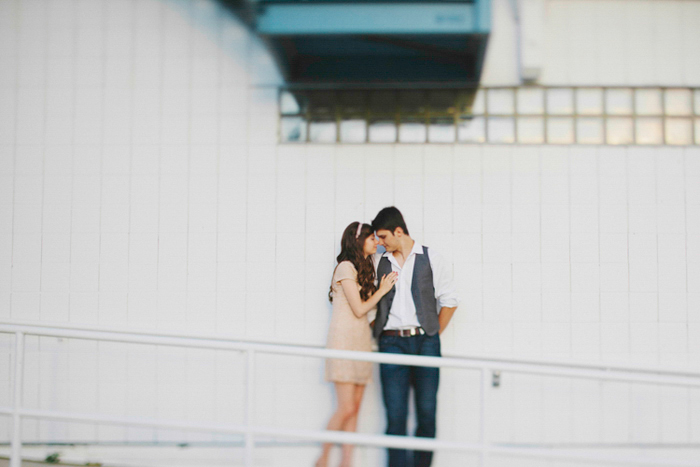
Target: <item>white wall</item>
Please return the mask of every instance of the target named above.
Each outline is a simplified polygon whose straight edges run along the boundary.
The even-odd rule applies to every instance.
[[[700,2],[693,0],[545,0],[544,30],[528,32],[531,40],[534,35],[541,46],[537,51],[543,58],[539,84],[570,86],[700,86],[700,62],[697,58],[700,47]],[[519,45],[514,4],[527,5],[527,0],[494,0],[492,6],[494,14],[488,53],[482,81],[483,85],[519,85],[519,77],[517,57]]]
[[[231,338],[323,345],[329,317],[327,290],[340,232],[350,221],[369,221],[382,206],[399,205],[415,237],[451,257],[463,301],[442,344],[446,353],[635,364],[700,369],[700,156],[699,148],[434,145],[277,145],[276,73],[267,53],[239,24],[208,1],[58,1],[0,0],[0,320],[226,335]],[[49,339],[28,339],[26,403],[33,407],[236,422],[242,421],[242,357],[219,352],[191,351]],[[516,442],[700,442],[699,392],[523,377],[505,374],[503,386],[489,395],[496,416],[489,428],[494,439]],[[684,51],[642,60],[647,42],[638,43],[639,30],[602,20],[638,8],[659,32],[669,20],[687,21],[700,10],[696,1],[553,1],[548,2],[548,46],[543,77],[548,84],[617,84],[698,85],[697,63],[687,50],[700,41],[694,28],[670,28],[674,36],[655,35],[670,48],[681,43]],[[320,429],[332,408],[331,388],[322,381],[321,361],[259,357],[257,422]],[[443,371],[439,436],[449,439],[478,439],[477,378],[473,374]],[[26,422],[29,439],[168,440],[213,439],[199,435],[83,425]],[[485,84],[513,83],[516,71],[508,2],[497,0]],[[377,433],[384,427],[376,384],[369,387],[361,429]],[[563,16],[596,22],[595,29],[562,27]],[[2,339],[1,375],[8,374],[11,339]],[[627,48],[609,48],[602,38],[622,34]],[[611,68],[607,49],[615,50],[625,64],[623,71]],[[9,378],[0,378],[0,405],[9,403]],[[568,60],[588,53],[590,68]]]

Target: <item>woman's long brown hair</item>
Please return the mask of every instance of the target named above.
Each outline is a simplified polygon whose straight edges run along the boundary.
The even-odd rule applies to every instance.
[[[356,238],[359,222],[352,222],[344,231],[341,240],[341,251],[337,258],[338,265],[343,261],[350,261],[354,266],[358,273],[358,282],[360,286],[360,295],[362,300],[365,301],[376,291],[375,280],[375,269],[371,257],[365,258],[363,248],[367,236],[375,234],[370,224],[362,224],[360,235]],[[333,302],[333,280],[329,292],[329,301]]]

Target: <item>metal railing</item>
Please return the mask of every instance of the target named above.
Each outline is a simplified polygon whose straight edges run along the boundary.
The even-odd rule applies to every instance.
[[[310,347],[235,341],[208,337],[191,337],[163,334],[36,326],[32,325],[0,323],[0,333],[10,333],[15,335],[15,355],[12,372],[14,390],[11,407],[0,407],[0,414],[12,416],[11,467],[21,467],[22,430],[21,423],[23,418],[122,425],[136,427],[163,428],[223,434],[239,434],[244,436],[245,466],[252,467],[256,437],[269,436],[323,442],[346,443],[370,446],[426,450],[454,450],[479,454],[481,467],[485,466],[489,455],[498,454],[528,458],[555,459],[622,464],[679,466],[698,466],[697,462],[678,460],[659,460],[626,455],[603,454],[565,449],[537,447],[521,447],[489,442],[486,435],[487,389],[490,384],[489,372],[493,371],[550,376],[700,388],[700,374],[659,370],[614,368],[556,364],[466,358],[413,356],[367,352],[344,351]],[[253,425],[255,355],[259,353],[324,358],[336,358],[361,361],[419,366],[479,370],[481,375],[480,404],[480,438],[478,443],[458,442],[435,439],[354,433],[263,427]],[[115,416],[23,408],[22,404],[24,349],[24,339],[28,335],[138,344],[144,344],[243,352],[246,356],[246,397],[245,418],[243,425]]]

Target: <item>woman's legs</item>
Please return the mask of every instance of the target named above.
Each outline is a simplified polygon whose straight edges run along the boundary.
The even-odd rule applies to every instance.
[[[364,392],[365,386],[363,385],[354,385],[354,391],[353,398],[356,409],[354,415],[348,418],[343,426],[343,431],[350,432],[355,432],[357,428],[358,415]],[[352,456],[354,445],[350,444],[345,444],[342,448],[342,454],[341,467],[351,467]]]
[[[334,431],[344,430],[348,420],[355,418],[355,426],[357,413],[359,406],[356,402],[356,385],[352,383],[335,383],[338,405],[336,412],[331,417],[327,426],[327,430]],[[316,463],[316,467],[327,467],[328,458],[332,444],[324,442],[321,455]],[[364,389],[364,385],[359,387]]]

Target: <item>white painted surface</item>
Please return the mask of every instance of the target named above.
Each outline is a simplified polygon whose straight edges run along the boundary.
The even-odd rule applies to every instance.
[[[522,0],[517,3],[520,28],[519,39],[521,78],[526,81],[535,82],[539,79],[542,69],[544,57],[544,49],[545,29],[544,25],[545,15],[545,8],[546,2],[543,0]]]
[[[544,65],[540,82],[549,85],[610,86],[621,85],[644,86],[700,86],[699,62],[692,51],[697,49],[700,42],[700,32],[696,26],[700,20],[700,3],[696,1],[673,0],[669,1],[641,0],[547,0],[545,10]],[[485,84],[490,84],[492,75],[495,81],[508,81],[504,73],[489,69],[485,77]],[[506,35],[511,27],[507,24],[498,29],[500,22],[506,20],[496,18],[494,32]],[[506,51],[504,45],[497,48]]]
[[[277,145],[277,76],[265,48],[209,1],[54,1],[0,0],[0,317],[3,321],[77,324],[217,333],[233,338],[323,345],[330,311],[326,295],[340,233],[350,221],[371,220],[380,208],[395,203],[404,213],[413,236],[451,257],[463,302],[443,340],[445,353],[641,364],[700,369],[700,156],[698,148],[434,145]],[[113,414],[233,421],[242,419],[242,361],[235,355],[66,340],[28,338],[26,403],[38,408],[95,410]],[[569,85],[699,85],[700,1],[547,1],[543,83]],[[501,414],[488,429],[494,439],[516,442],[700,442],[699,393],[613,384],[582,385],[555,378],[533,379],[504,374],[502,387],[493,393],[494,409]],[[259,423],[320,429],[330,413],[334,399],[317,360],[261,357],[256,392]],[[477,440],[477,375],[444,370],[440,406],[440,437]],[[193,434],[100,426],[26,422],[27,437],[39,440],[202,440]],[[484,85],[517,84],[516,45],[508,1],[496,0],[493,34],[484,72]],[[371,383],[359,429],[379,433],[384,426],[377,384]],[[9,373],[11,339],[1,335],[0,375]],[[0,405],[9,402],[11,383],[0,377]],[[10,437],[3,422],[0,435]]]

